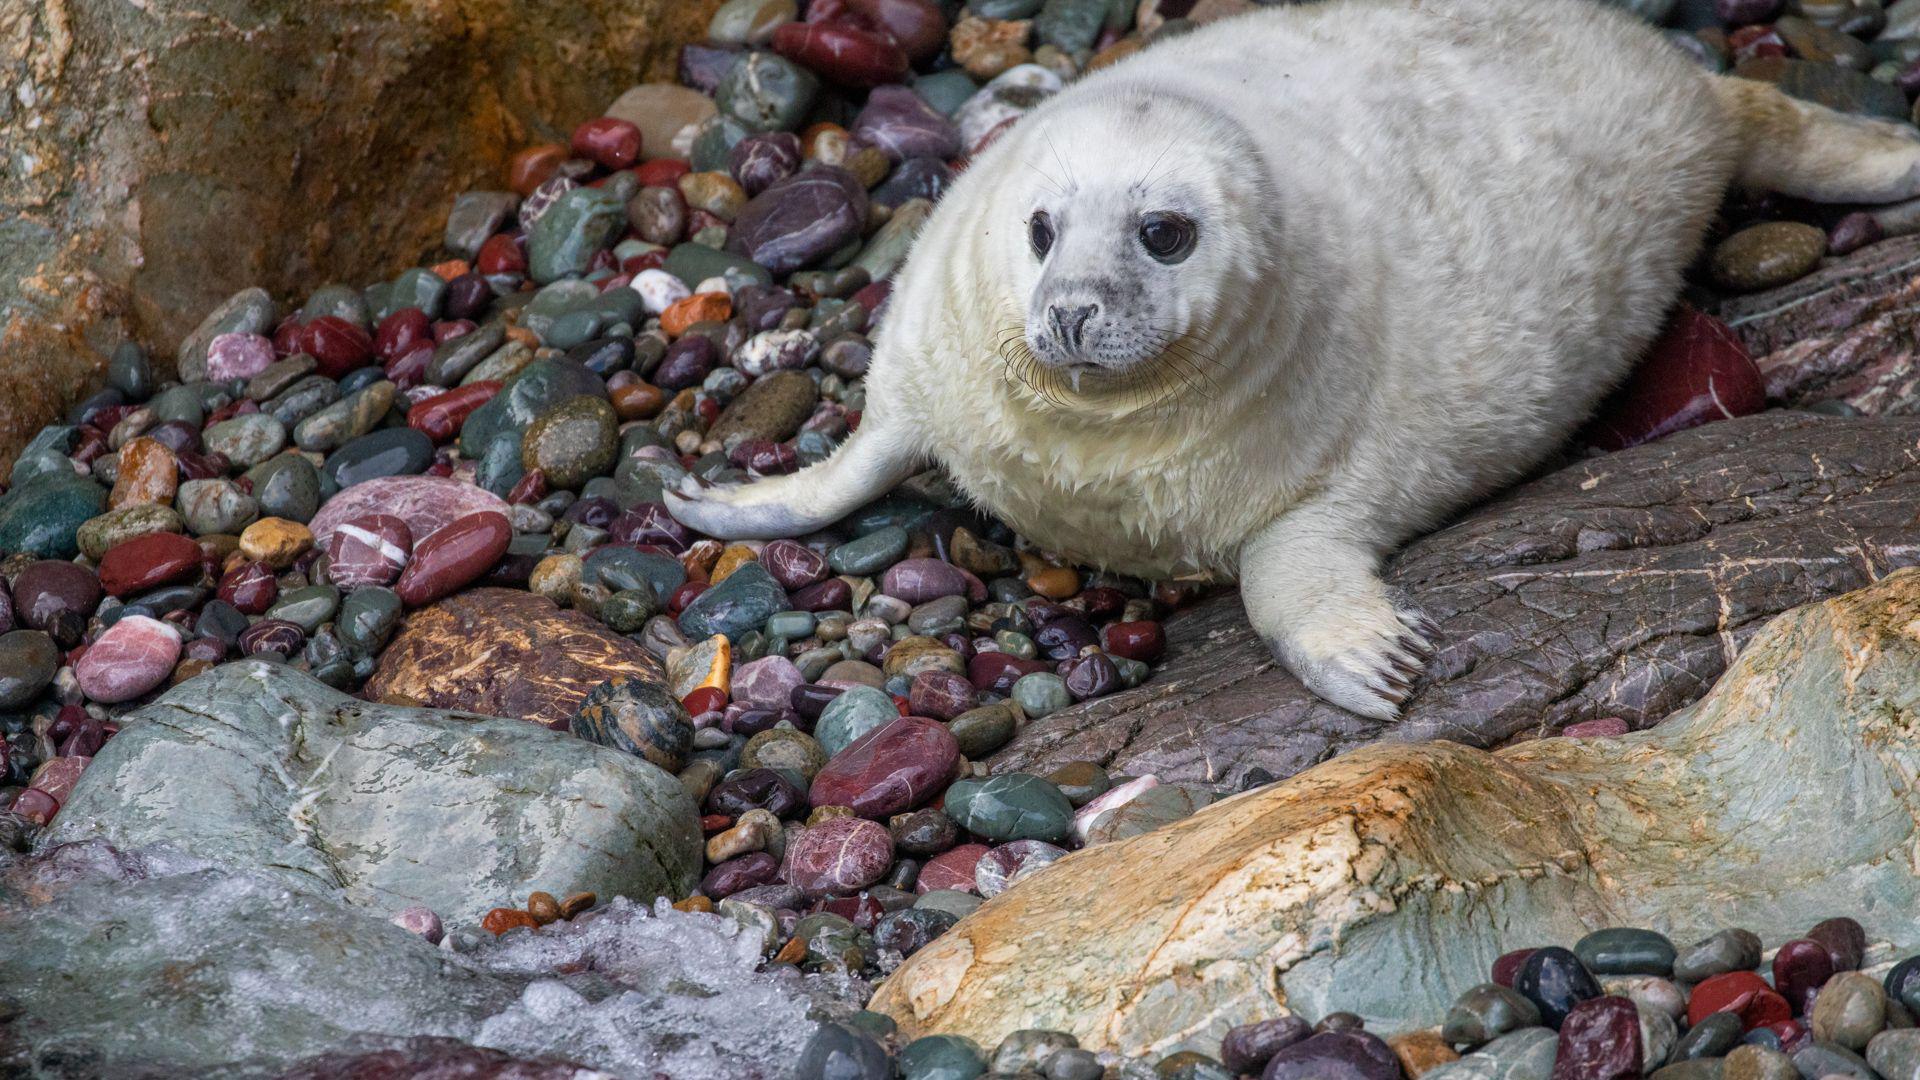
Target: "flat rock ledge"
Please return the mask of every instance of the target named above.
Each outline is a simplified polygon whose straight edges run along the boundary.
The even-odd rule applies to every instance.
[[[1227,787],[1291,775],[1340,754],[1374,742],[1446,739],[1482,748],[1556,732],[1572,723],[1615,716],[1643,729],[1700,698],[1764,621],[1785,610],[1861,588],[1899,567],[1920,563],[1920,418],[1839,419],[1804,413],[1775,412],[1696,428],[1639,448],[1576,462],[1469,512],[1462,520],[1409,546],[1388,566],[1387,581],[1440,625],[1439,650],[1400,723],[1387,725],[1355,716],[1317,699],[1274,662],[1249,628],[1236,593],[1226,592],[1169,621],[1169,657],[1147,685],[1035,720],[990,761],[995,771],[1044,771],[1074,760],[1093,760],[1123,772]]]
[[[1194,1048],[1214,1052],[1228,1026],[1292,1010],[1310,1018],[1351,1009],[1384,1034],[1432,1023],[1454,996],[1484,979],[1493,959],[1508,948],[1573,940],[1602,925],[1652,926],[1685,943],[1724,926],[1744,926],[1776,942],[1839,910],[1857,913],[1873,938],[1911,947],[1920,886],[1912,853],[1920,835],[1913,778],[1920,769],[1920,570],[1901,571],[1858,593],[1791,611],[1759,633],[1708,697],[1653,730],[1613,739],[1543,739],[1492,753],[1450,743],[1373,746],[1224,802],[1156,832],[1078,852],[986,904],[894,972],[871,1004],[898,1019],[907,1038],[931,1032],[962,1033],[990,1046],[1020,1027],[1071,1030],[1085,1046],[1135,1053]]]
[[[452,923],[477,922],[492,906],[522,904],[529,889],[642,900],[689,893],[700,874],[702,841],[693,800],[674,777],[644,760],[518,720],[359,702],[283,665],[249,660],[228,664],[182,684],[131,715],[88,768],[39,847],[99,838],[124,851],[159,843],[227,867],[273,871],[297,887],[319,889],[384,916],[423,903]]]

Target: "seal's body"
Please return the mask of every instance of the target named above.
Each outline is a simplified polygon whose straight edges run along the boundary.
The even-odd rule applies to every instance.
[[[1156,578],[1199,572],[1240,580],[1251,619],[1282,660],[1321,696],[1368,716],[1393,717],[1430,649],[1425,621],[1392,600],[1376,571],[1403,540],[1533,467],[1569,435],[1655,336],[1726,187],[1733,181],[1813,198],[1872,202],[1920,195],[1920,145],[1892,127],[1789,101],[1766,85],[1706,75],[1637,20],[1590,0],[1336,0],[1234,17],[1149,49],[1056,95],[975,160],[940,203],[901,274],[876,344],[862,429],[828,461],[788,478],[673,495],[673,512],[699,529],[725,537],[794,535],[833,521],[933,460],[980,504],[1041,545],[1096,565]]]

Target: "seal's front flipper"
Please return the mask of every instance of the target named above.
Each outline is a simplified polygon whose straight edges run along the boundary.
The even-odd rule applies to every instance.
[[[677,490],[665,492],[666,506],[677,520],[703,533],[723,540],[795,537],[827,526],[885,493],[919,469],[923,456],[909,440],[882,428],[862,429],[823,461],[791,475],[765,478],[751,483],[714,486],[691,477]]]
[[[1345,537],[1338,520],[1310,506],[1294,510],[1260,531],[1242,548],[1240,578],[1242,597],[1253,627],[1280,661],[1316,695],[1353,713],[1384,721],[1395,721],[1432,654],[1435,626],[1421,614],[1394,605],[1377,573],[1378,555],[1374,550]]]

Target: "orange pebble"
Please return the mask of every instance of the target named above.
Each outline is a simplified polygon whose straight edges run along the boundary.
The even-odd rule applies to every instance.
[[[661,326],[668,334],[677,337],[685,333],[688,328],[699,322],[724,322],[732,314],[730,297],[723,293],[699,293],[684,298],[670,305],[661,315]]]
[[[174,454],[166,445],[155,439],[143,436],[130,441],[119,452],[119,474],[109,497],[109,506],[116,509],[137,504],[171,505],[176,493],[178,476],[178,465]]]
[[[488,912],[482,922],[482,928],[496,935],[501,935],[512,929],[520,927],[537,927],[538,923],[533,915],[525,910],[510,908],[495,908]]]
[[[1047,567],[1029,575],[1026,580],[1029,587],[1036,593],[1050,600],[1062,600],[1072,597],[1080,591],[1081,583],[1080,575],[1070,567]]]
[[[527,911],[540,926],[548,925],[561,919],[560,903],[552,894],[542,891],[536,891],[530,895],[527,906]]]
[[[807,953],[806,941],[798,936],[788,940],[774,957],[775,962],[782,963],[797,964],[806,957]]]
[[[724,548],[719,541],[707,539],[694,542],[680,558],[691,579],[701,581],[712,581],[711,575]]]
[[[567,147],[554,143],[547,143],[526,148],[515,155],[509,163],[507,178],[508,186],[524,197],[531,195],[536,188],[554,175],[561,163],[567,159],[570,153]]]
[[[459,258],[438,263],[431,267],[432,272],[445,281],[451,281],[468,273],[471,269],[469,263]]]
[[[610,389],[610,399],[618,417],[622,422],[651,418],[659,414],[665,403],[665,393],[658,387],[648,383],[636,382],[614,389]]]
[[[732,545],[725,548],[715,563],[709,578],[710,582],[717,585],[737,569],[747,563],[756,561],[758,555],[752,548],[741,545]]]
[[[517,325],[506,328],[506,336],[511,341],[518,342],[532,348],[538,348],[541,343],[539,336],[529,329]]]
[[[703,895],[694,895],[673,904],[674,909],[684,912],[710,912],[714,910],[714,905],[711,899]]]

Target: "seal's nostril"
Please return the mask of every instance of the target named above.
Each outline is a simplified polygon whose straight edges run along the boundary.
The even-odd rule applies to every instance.
[[[1049,308],[1049,319],[1053,326],[1056,335],[1063,343],[1076,348],[1080,345],[1082,332],[1085,325],[1098,311],[1098,305],[1086,305],[1068,308],[1056,305]]]

